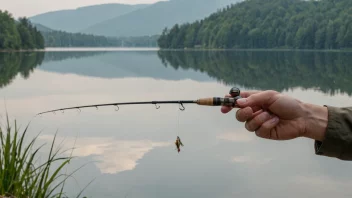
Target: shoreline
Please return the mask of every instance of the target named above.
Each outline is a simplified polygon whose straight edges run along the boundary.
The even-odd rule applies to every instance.
[[[239,49],[241,48],[235,49],[231,49],[209,48],[203,48],[173,49],[167,49],[152,47],[47,47],[49,48],[41,49],[31,49],[9,50],[1,50],[0,48],[0,53],[4,53],[27,52],[43,52],[76,51],[290,51],[294,52],[296,51],[317,52],[352,52],[352,49],[283,49],[278,48],[256,49],[247,48]]]
[[[10,50],[1,50],[0,48],[0,52],[12,53],[15,52],[50,52],[55,51],[53,52],[64,51],[155,51],[159,50],[159,48],[149,47],[47,47],[49,48],[41,49],[30,49]]]
[[[252,48],[247,48],[229,49],[211,48],[199,48],[197,49],[193,48],[190,48],[186,49],[160,49],[160,51],[293,51],[291,52],[298,51],[317,52],[352,52],[352,49],[287,49],[281,48],[283,49],[277,48],[270,48],[264,49],[256,48],[250,49]]]

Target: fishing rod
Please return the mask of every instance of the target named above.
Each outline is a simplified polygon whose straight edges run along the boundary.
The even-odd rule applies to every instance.
[[[233,87],[228,93],[232,96],[230,97],[224,97],[226,98],[218,97],[206,98],[202,98],[195,100],[190,100],[168,101],[153,101],[133,102],[111,103],[104,104],[100,104],[81,106],[72,107],[56,109],[55,110],[51,110],[39,113],[36,115],[40,115],[48,113],[54,113],[58,111],[62,111],[76,109],[80,111],[84,108],[96,108],[106,106],[116,106],[118,109],[115,111],[119,111],[119,106],[124,105],[135,105],[154,104],[158,110],[161,107],[156,105],[159,104],[179,104],[180,106],[180,110],[184,112],[185,108],[182,104],[196,104],[204,106],[225,106],[236,107],[237,104],[236,101],[241,98],[240,93],[240,89]]]

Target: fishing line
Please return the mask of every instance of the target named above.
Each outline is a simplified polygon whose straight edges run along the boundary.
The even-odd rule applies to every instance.
[[[180,111],[182,110],[178,109],[177,112],[177,126],[176,130],[177,128],[176,135],[177,136],[179,136],[180,131],[179,133],[180,129]]]
[[[177,133],[179,133],[176,135],[180,135],[179,134],[180,129],[179,131],[180,128],[180,110],[178,110],[178,127],[177,131],[178,129]]]

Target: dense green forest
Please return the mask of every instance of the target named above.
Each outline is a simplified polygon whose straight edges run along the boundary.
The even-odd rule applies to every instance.
[[[27,18],[19,18],[17,22],[8,11],[0,11],[0,50],[11,50],[16,49],[14,50],[23,49],[40,49],[44,48],[44,41],[43,37],[39,31],[33,26]]]
[[[156,35],[155,36],[135,37],[112,38],[103,36],[97,36],[89,34],[75,33],[70,33],[62,31],[41,31],[44,38],[46,47],[157,47],[157,39],[160,37]]]
[[[261,50],[249,51],[243,50],[225,51],[168,51],[160,50],[157,54],[165,66],[170,66],[176,69],[192,70],[203,72],[217,80],[227,85],[234,86],[240,85],[248,89],[253,89],[285,91],[297,87],[308,89],[317,89],[325,93],[333,95],[340,92],[352,95],[352,68],[350,63],[352,62],[352,53],[348,52],[313,52],[291,51],[267,51]]]
[[[289,0],[247,0],[234,5],[230,5],[223,9],[219,10],[203,20],[197,21],[193,23],[177,24],[169,29],[165,28],[158,42],[159,47],[164,48],[219,48],[284,48],[307,49],[331,49],[352,48],[352,0],[321,0],[317,1]]]

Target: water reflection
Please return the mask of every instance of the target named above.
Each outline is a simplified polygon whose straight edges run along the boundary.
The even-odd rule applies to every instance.
[[[62,51],[58,52],[4,53],[0,53],[0,87],[4,87],[10,84],[19,72],[24,78],[28,78],[30,74],[37,66],[44,65],[38,68],[41,70],[60,73],[81,75],[94,77],[109,78],[144,77],[150,77],[156,79],[178,80],[185,79],[190,79],[198,81],[211,81],[216,80],[227,85],[240,85],[250,89],[272,89],[280,91],[285,91],[297,87],[318,90],[331,95],[342,93],[352,94],[352,80],[351,53],[347,52],[312,52],[278,51],[157,51],[117,52],[95,51]],[[173,69],[168,68],[169,64]]]
[[[25,79],[29,78],[31,72],[39,65],[41,65],[44,58],[44,53],[42,52],[27,52],[23,53],[0,53],[0,88],[4,87],[10,84],[14,78],[18,75],[18,72]]]
[[[66,155],[69,155],[71,151],[70,149],[74,144],[74,155],[78,157],[83,157],[92,156],[93,160],[97,162],[96,165],[102,173],[111,174],[116,174],[123,171],[132,170],[136,167],[138,160],[142,159],[145,154],[156,148],[169,146],[172,144],[169,142],[156,142],[149,140],[116,140],[109,138],[100,137],[102,138],[96,138],[83,137],[79,138],[79,142],[74,137],[64,138],[65,144],[63,150],[67,150]],[[43,135],[39,137],[40,140],[50,142],[54,136],[48,135]],[[56,139],[61,142],[60,138]]]
[[[48,51],[50,52],[43,52],[45,53],[45,57],[43,62],[60,61],[66,60],[69,59],[80,59],[88,57],[92,57],[106,53],[107,52],[101,51],[70,51],[56,52],[52,52]]]
[[[171,68],[165,68],[161,63],[155,51],[123,51],[119,52],[74,52],[78,56],[93,55],[80,59],[69,59],[72,57],[69,52],[49,52],[47,56],[50,56],[50,60],[58,60],[60,56],[62,61],[58,62],[53,61],[45,63],[39,70],[64,74],[74,74],[82,76],[115,79],[119,78],[138,77],[146,77],[155,79],[170,80],[175,80],[190,79],[198,81],[212,81],[211,78],[204,74],[194,71],[187,71],[185,70],[177,71]]]
[[[58,131],[59,138],[64,140],[65,148],[77,147],[73,155],[78,156],[69,167],[73,170],[83,164],[90,163],[74,175],[75,179],[66,185],[68,194],[74,195],[90,181],[97,178],[84,194],[88,197],[209,197],[324,197],[350,197],[352,190],[348,187],[351,183],[350,163],[314,155],[313,141],[301,138],[293,141],[276,142],[259,139],[252,133],[247,132],[242,123],[236,122],[234,113],[223,115],[218,108],[186,105],[186,112],[180,112],[177,105],[162,105],[158,111],[153,105],[123,106],[117,113],[113,107],[85,109],[80,113],[73,111],[46,115],[32,120],[29,134],[36,135],[39,131],[43,131],[40,137],[41,143],[51,141],[51,137]],[[282,89],[284,93],[318,105],[347,106],[352,105],[352,99],[345,94],[338,94],[338,90],[350,93],[348,86],[350,82],[348,65],[350,60],[344,53],[339,54],[278,52],[193,52],[189,55],[177,52],[149,52],[101,52],[97,53],[69,52],[54,52],[46,53],[42,62],[27,79],[15,78],[0,91],[0,98],[5,98],[8,111],[18,119],[21,126],[25,126],[35,113],[49,109],[86,104],[107,103],[115,101],[194,99],[201,97],[222,96],[236,83],[242,90],[248,87]],[[178,134],[185,145],[180,154],[176,152],[173,143]],[[299,87],[312,88],[321,87],[324,92],[311,89],[303,90]],[[325,80],[335,80],[336,84],[329,85]],[[324,94],[332,90],[333,96]],[[4,107],[0,106],[0,112],[5,112]],[[169,66],[164,66],[161,60]]]
[[[352,61],[352,53],[346,52],[317,52],[287,51],[159,51],[158,55],[165,66],[171,65],[174,69],[192,69],[196,71],[205,72],[210,76],[228,85],[239,84],[250,89],[273,89],[279,91],[284,91],[296,87],[316,89],[332,95],[341,92],[352,95],[352,69],[351,65]]]

